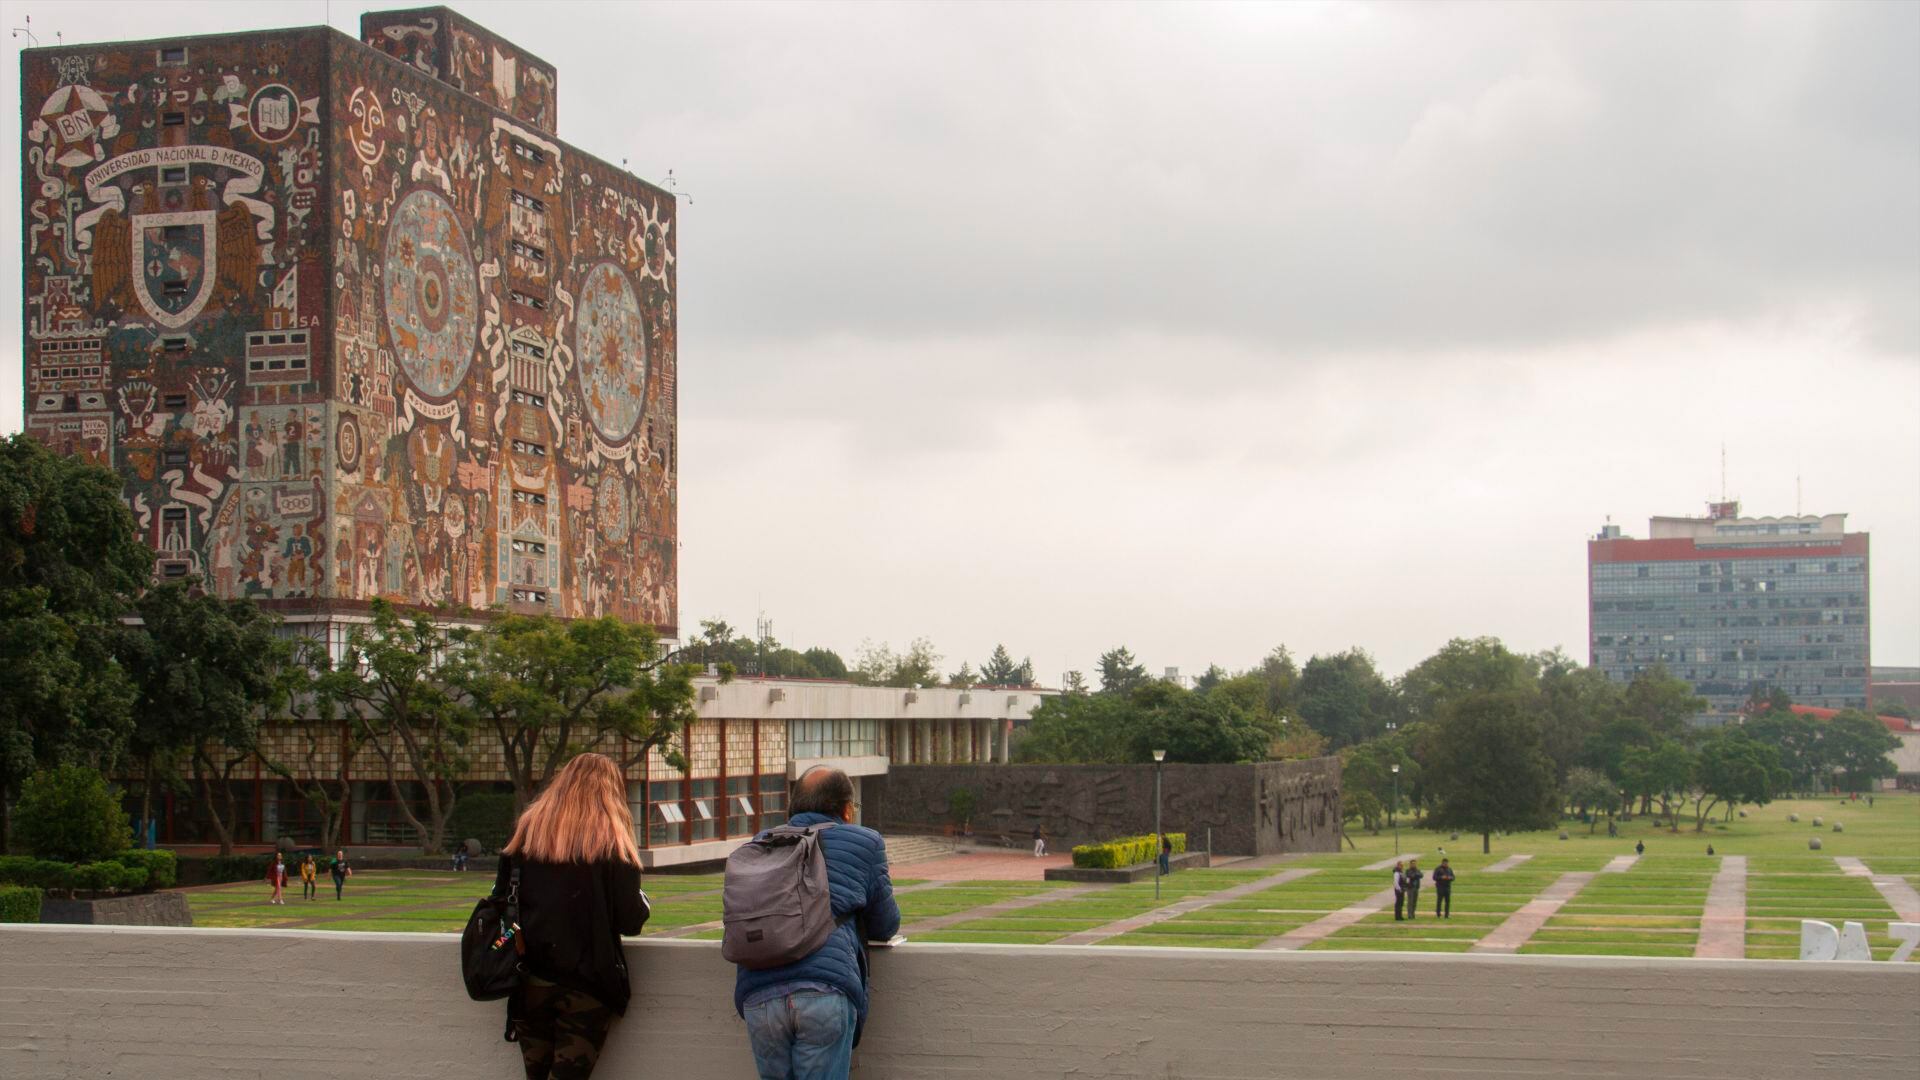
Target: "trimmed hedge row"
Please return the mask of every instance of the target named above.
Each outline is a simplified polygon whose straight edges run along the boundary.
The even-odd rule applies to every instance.
[[[77,865],[22,856],[0,856],[0,884],[31,887],[51,891],[133,891],[147,885],[150,873],[145,866],[127,865],[118,861],[102,861]]]
[[[264,881],[274,857],[273,853],[223,855],[210,856],[200,860],[203,872],[201,883],[210,884],[256,881]],[[330,856],[315,857],[319,873],[324,876],[329,873],[335,860]],[[287,862],[289,880],[297,880],[299,873],[299,858],[290,856]],[[350,861],[350,865],[363,865],[364,861],[360,864]]]
[[[178,881],[178,859],[174,852],[167,850],[145,850],[136,849],[119,852],[112,859],[125,866],[147,870],[146,886],[153,889],[171,889]]]
[[[0,885],[0,923],[38,923],[44,893],[42,889],[26,886]]]
[[[1160,853],[1158,837],[1147,835],[1121,838],[1098,843],[1077,846],[1072,849],[1073,864],[1076,868],[1091,869],[1114,869],[1155,861]],[[1186,833],[1167,833],[1174,854],[1183,854],[1187,848]]]

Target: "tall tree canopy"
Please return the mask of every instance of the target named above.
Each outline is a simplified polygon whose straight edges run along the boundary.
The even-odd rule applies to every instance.
[[[1296,683],[1296,709],[1311,727],[1328,738],[1335,750],[1382,734],[1389,719],[1395,715],[1394,691],[1380,675],[1370,654],[1356,647],[1341,653],[1310,658]]]
[[[1128,695],[1149,680],[1145,667],[1137,662],[1129,649],[1124,646],[1119,646],[1101,655],[1098,660],[1102,693]]]
[[[1034,674],[1031,657],[1024,658],[1016,664],[1004,644],[997,644],[990,657],[980,668],[980,683],[989,686],[1029,686],[1033,684]]]
[[[1517,831],[1550,826],[1556,820],[1559,793],[1552,760],[1546,753],[1540,733],[1538,693],[1529,689],[1475,690],[1449,698],[1438,714],[1424,781],[1431,800],[1429,825],[1481,833],[1484,853],[1490,851],[1490,835],[1496,831]]]

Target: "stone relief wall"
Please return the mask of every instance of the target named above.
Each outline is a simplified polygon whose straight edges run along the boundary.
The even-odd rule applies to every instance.
[[[1153,821],[1153,767],[1088,765],[896,765],[884,776],[864,779],[863,820],[879,829],[936,830],[950,822],[950,800],[956,789],[971,789],[976,799],[972,822],[975,833],[1024,840],[1038,824],[1057,849],[1116,836],[1151,832]],[[1340,774],[1337,759],[1323,758],[1306,761],[1232,765],[1167,765],[1163,771],[1162,820],[1166,832],[1187,831],[1192,846],[1200,847],[1210,827],[1215,852],[1243,855],[1337,851],[1340,841]]]

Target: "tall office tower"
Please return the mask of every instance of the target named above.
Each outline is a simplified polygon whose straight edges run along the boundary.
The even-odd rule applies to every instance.
[[[491,607],[569,617],[610,614],[676,633],[676,248],[674,196],[558,139],[555,68],[442,7],[366,15],[360,42],[326,27],[34,49],[22,53],[27,430],[53,447],[113,466],[164,578],[199,576],[219,595],[255,597],[294,623],[340,631],[379,597],[450,617]]]
[[[1710,504],[1707,517],[1654,517],[1647,540],[1628,538],[1610,524],[1588,544],[1590,614],[1589,659],[1615,681],[1624,682],[1659,663],[1709,701],[1709,723],[1737,715],[1755,691],[1785,690],[1797,703],[1830,708],[1866,708],[1869,682],[1869,535],[1845,532],[1845,515],[1742,518],[1737,501]]]

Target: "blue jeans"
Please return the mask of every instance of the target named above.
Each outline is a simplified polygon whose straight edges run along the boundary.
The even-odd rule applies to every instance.
[[[746,1007],[744,1013],[760,1080],[844,1080],[848,1075],[857,1020],[855,1004],[842,994],[818,991],[799,991]]]

